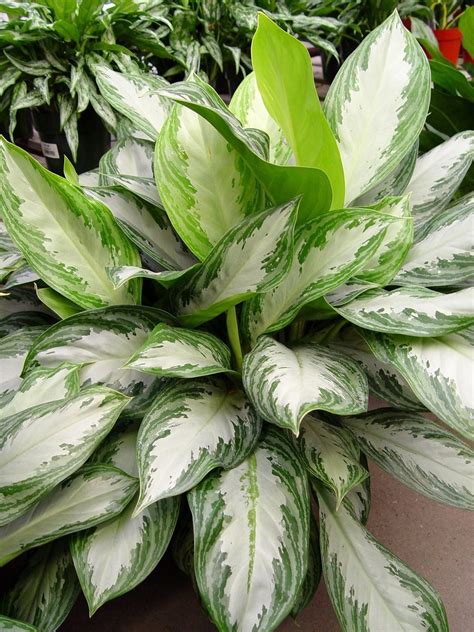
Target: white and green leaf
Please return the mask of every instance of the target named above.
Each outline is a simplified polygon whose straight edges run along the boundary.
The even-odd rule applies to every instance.
[[[140,511],[160,499],[180,494],[194,487],[215,467],[230,469],[245,458],[254,447],[261,429],[261,421],[242,391],[221,380],[197,380],[173,381],[162,389],[155,399],[153,406],[141,424],[137,441],[137,452],[141,489],[136,511]]]
[[[164,377],[194,378],[219,373],[231,371],[231,354],[229,348],[218,338],[206,332],[170,327],[164,324],[159,324],[154,329],[144,344],[128,361],[126,367]]]
[[[409,286],[388,291],[379,289],[369,290],[350,302],[338,307],[333,306],[336,311],[347,320],[363,328],[383,332],[413,336],[438,336],[458,331],[474,324],[474,288],[468,288],[448,294],[444,294],[425,288],[413,286]]]
[[[430,410],[452,428],[469,439],[474,439],[474,390],[472,386],[472,369],[474,358],[474,342],[472,328],[460,332],[433,338],[422,338],[383,334],[362,330],[361,333],[375,355],[383,362],[391,363],[403,376],[420,401]]]
[[[41,631],[49,630],[53,632],[58,629],[68,615],[80,593],[80,587],[66,540],[59,540],[39,548],[29,560],[27,565],[18,577],[12,587],[3,598],[3,611],[9,616],[17,618],[23,622],[31,624]],[[2,625],[0,620],[0,629],[4,629]]]
[[[123,471],[131,477],[139,478],[136,453],[137,433],[137,429],[127,427],[112,431],[107,437],[107,441],[102,442],[96,450],[88,460],[88,465],[99,464],[111,465]]]
[[[474,131],[464,131],[455,135],[423,155],[416,162],[415,169],[406,191],[412,195],[411,199],[415,233],[421,230],[424,224],[436,217],[438,213],[446,207],[467,173],[474,157]]]
[[[279,431],[269,429],[253,454],[235,468],[211,475],[188,494],[195,532],[195,575],[201,598],[212,620],[219,629],[228,630],[271,632],[290,613],[307,573],[308,557],[310,509],[307,477],[295,448]]]
[[[0,396],[8,396],[19,388],[21,384],[21,376],[25,360],[30,349],[36,338],[46,329],[46,324],[41,325],[34,325],[21,328],[5,336],[0,339]]]
[[[243,305],[242,328],[247,338],[254,342],[260,334],[279,330],[292,321],[302,307],[333,290],[360,271],[363,266],[374,256],[393,220],[386,215],[365,209],[347,209],[322,215],[316,220],[306,223],[297,230],[295,236],[295,249],[289,272],[281,282],[272,290],[256,296]]]
[[[338,142],[345,174],[347,204],[366,193],[385,180],[394,170],[408,153],[423,127],[429,109],[431,80],[428,60],[416,40],[403,26],[398,14],[396,11],[368,35],[342,66],[331,86],[325,101],[325,112]]]
[[[448,632],[448,625],[444,608],[438,595],[431,585],[385,548],[354,518],[346,501],[336,510],[335,500],[329,491],[319,488],[318,494],[320,517],[321,556],[326,586],[342,629],[348,632],[363,632],[388,630],[392,632],[410,630],[415,631]]]
[[[293,253],[293,235],[298,205],[298,200],[293,200],[281,206],[249,216],[228,232],[209,255],[200,268],[185,281],[178,291],[175,300],[180,321],[187,326],[197,326],[213,318],[256,293],[268,291],[277,286],[286,275],[290,266]]]
[[[298,441],[303,460],[309,472],[319,480],[335,494],[337,508],[347,493],[360,484],[370,475],[360,462],[360,449],[353,436],[344,428],[327,423],[316,415],[311,414],[306,416],[301,425],[300,434]]]
[[[353,417],[343,417],[343,423],[357,439],[362,450],[376,463],[387,472],[409,487],[433,500],[459,508],[474,510],[474,495],[472,474],[474,462],[474,451],[456,437],[422,415],[409,414],[387,409]]]
[[[313,343],[302,343],[289,348],[267,336],[262,336],[250,353],[244,357],[242,376],[244,387],[249,398],[258,413],[270,423],[290,430],[298,436],[301,422],[306,413],[316,410],[323,410],[337,414],[356,414],[343,411],[367,411],[368,390],[366,377],[355,361],[342,354]]]
[[[89,607],[89,612],[91,616],[105,603],[131,590],[140,583],[153,571],[165,552],[171,539],[178,517],[180,503],[178,497],[161,501],[150,506],[136,516],[132,516],[134,505],[133,500],[119,516],[92,529],[75,534],[71,540],[71,551],[78,577]]]
[[[0,494],[1,502],[0,524],[4,525],[16,518],[36,503],[37,499],[82,466],[95,449],[111,430],[129,399],[119,393],[98,385],[84,390],[79,394],[67,399],[35,406],[4,419],[0,433]]]
[[[0,190],[4,203],[2,211],[9,234],[30,265],[49,286],[79,305],[86,308],[100,307],[110,304],[131,304],[139,302],[141,291],[140,282],[135,280],[118,290],[114,288],[105,271],[107,267],[118,265],[140,265],[139,257],[135,248],[116,225],[111,214],[102,203],[88,199],[76,186],[48,171],[24,151],[0,139]]]
[[[26,513],[14,521],[0,528],[0,566],[5,564],[25,550],[42,545],[68,534],[92,527],[102,522],[112,519],[121,513],[137,491],[137,481],[114,467],[108,466],[91,466],[82,470],[56,488]]]

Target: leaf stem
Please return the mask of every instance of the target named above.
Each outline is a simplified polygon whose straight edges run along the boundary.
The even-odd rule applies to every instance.
[[[293,321],[290,327],[289,338],[289,342],[294,342],[298,340],[303,337],[305,321],[303,320]]]
[[[242,351],[240,339],[237,319],[235,305],[227,311],[226,320],[227,330],[229,342],[234,355],[235,364],[238,371],[241,372],[242,368]]]

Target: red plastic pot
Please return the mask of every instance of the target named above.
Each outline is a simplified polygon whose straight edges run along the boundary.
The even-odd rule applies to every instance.
[[[439,44],[439,48],[442,55],[456,66],[459,57],[462,39],[462,32],[457,28],[452,28],[450,29],[438,29],[433,31]]]
[[[467,63],[474,64],[474,59],[469,53],[467,50],[463,49],[463,59],[464,63]]]

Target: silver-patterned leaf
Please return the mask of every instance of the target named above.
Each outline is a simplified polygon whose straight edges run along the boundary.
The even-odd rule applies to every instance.
[[[276,288],[268,292],[256,296],[243,305],[242,328],[247,338],[253,343],[260,334],[279,330],[291,321],[302,307],[334,289],[359,272],[366,262],[374,256],[393,220],[386,215],[363,209],[346,209],[319,216],[317,220],[307,223],[297,230],[295,236],[295,249],[289,272]]]
[[[144,419],[139,431],[137,442],[137,451],[141,490],[136,512],[141,510],[160,499],[180,494],[190,489],[200,482],[208,472],[217,467],[231,468],[244,459],[256,444],[261,428],[261,421],[242,391],[223,380],[198,380],[174,381],[162,389],[154,401],[153,406]]]
[[[277,286],[286,275],[290,266],[293,253],[293,234],[299,202],[294,200],[281,206],[252,215],[241,222],[227,233],[195,273],[191,275],[179,289],[175,300],[180,321],[187,326],[197,326],[213,318],[256,293],[268,291]]]
[[[131,304],[139,302],[141,291],[140,281],[134,280],[116,291],[105,271],[107,267],[118,265],[139,265],[140,261],[137,250],[116,225],[110,212],[102,203],[89,199],[74,185],[48,171],[24,151],[0,139],[0,190],[4,203],[2,211],[8,232],[30,265],[50,287],[84,308],[100,307],[110,304]]]
[[[174,228],[193,253],[202,261],[224,235],[245,217],[265,207],[264,191],[249,167],[239,154],[209,122],[188,108],[176,105],[164,125],[157,142],[155,161],[155,175],[160,196]]]
[[[376,463],[383,469],[409,487],[433,500],[459,508],[474,510],[474,495],[472,474],[474,463],[474,451],[456,437],[422,415],[410,414],[385,409],[359,416],[342,418],[342,422],[359,441],[361,449]]]
[[[406,192],[412,195],[411,199],[415,233],[421,230],[424,224],[435,218],[438,213],[446,207],[461,183],[471,164],[474,156],[474,131],[465,131],[457,134],[434,148],[420,157],[417,161],[413,175],[407,187]]]
[[[325,112],[338,142],[344,168],[346,187],[346,202],[350,202],[373,188],[389,176],[410,150],[423,127],[428,110],[430,98],[430,70],[426,56],[414,37],[404,28],[396,10],[392,15],[366,37],[354,53],[346,61],[332,84],[325,101]]]
[[[432,337],[452,333],[474,324],[474,288],[468,288],[448,294],[444,294],[425,288],[413,286],[401,288],[389,291],[377,289],[367,291],[354,300],[342,306],[337,307],[333,306],[336,311],[347,320],[363,328],[376,331],[414,336]]]
[[[24,362],[29,351],[36,338],[45,330],[46,325],[34,325],[22,328],[1,338],[0,341],[0,396],[9,395],[20,387]]]
[[[439,596],[430,584],[407,566],[378,542],[353,516],[345,500],[336,512],[335,501],[330,492],[320,488],[318,493],[320,520],[321,555],[326,585],[342,629],[347,632],[378,632],[384,630],[391,631],[448,632],[448,625],[444,608]]]
[[[98,385],[85,390],[69,399],[43,404],[22,411],[3,420],[0,435],[0,495],[1,501],[0,525],[8,524],[36,503],[37,499],[82,466],[95,449],[111,430],[129,399],[117,392]]]
[[[377,333],[364,330],[359,330],[373,352],[381,361],[391,363],[403,376],[422,403],[449,426],[469,439],[474,439],[474,390],[472,386],[472,369],[474,358],[474,337],[472,329],[434,338],[421,338]]]
[[[3,632],[39,632],[37,628],[33,626],[23,622],[16,620],[10,618],[0,614],[0,629]]]
[[[363,372],[351,358],[313,343],[302,343],[290,348],[267,336],[262,336],[250,353],[244,357],[242,377],[245,390],[257,412],[269,423],[291,430],[297,436],[302,419],[309,412],[315,410],[323,410],[338,414],[353,414],[367,410],[368,394],[367,380]]]
[[[401,268],[392,282],[396,285],[418,285],[431,287],[456,285],[474,276],[474,238],[472,229],[474,220],[474,193],[462,197],[454,206],[439,212],[420,229],[418,237],[406,257]]]
[[[200,595],[211,618],[220,630],[272,632],[291,610],[307,574],[310,512],[307,478],[296,450],[281,432],[270,429],[253,454],[235,468],[210,476],[188,494],[195,532],[195,573]]]
[[[88,465],[97,464],[102,464],[111,465],[123,471],[130,476],[138,478],[138,467],[136,453],[137,433],[137,429],[127,427],[122,429],[114,430],[107,436],[107,441],[102,442],[96,450],[88,460]]]
[[[218,338],[206,332],[196,331],[170,327],[164,324],[158,324],[151,333],[144,344],[129,360],[126,366],[147,373],[167,377],[195,378],[219,373],[231,371],[231,356],[229,348]]]
[[[90,530],[84,531],[74,535],[71,540],[71,551],[78,577],[89,607],[91,617],[101,605],[131,590],[145,579],[154,569],[165,552],[171,539],[178,518],[180,502],[178,497],[162,500],[152,505],[136,516],[132,516],[134,505],[133,500],[119,516]]]
[[[26,550],[44,544],[62,536],[95,526],[120,514],[137,491],[137,481],[114,467],[102,465],[86,467],[56,488],[25,514],[7,525],[0,528],[0,567]]]
[[[69,550],[68,544],[63,538],[53,543],[40,547],[30,559],[13,586],[3,598],[3,611],[7,614],[35,626],[41,632],[55,632],[60,626],[68,615],[80,593],[80,587]]]
[[[157,282],[165,288],[170,288],[179,281],[183,281],[185,277],[189,276],[198,268],[200,264],[196,264],[185,270],[167,270],[155,272],[142,267],[128,266],[114,267],[107,270],[108,275],[115,287],[119,287],[127,283],[130,279],[137,278],[149,279]]]
[[[370,475],[360,462],[360,450],[353,436],[346,429],[332,425],[324,421],[316,415],[307,415],[301,424],[300,435],[298,441],[302,456],[306,466],[310,473],[317,478],[335,494],[337,508],[349,491],[361,483]]]

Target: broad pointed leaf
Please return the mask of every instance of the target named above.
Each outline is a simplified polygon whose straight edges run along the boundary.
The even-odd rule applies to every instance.
[[[70,300],[86,308],[99,307],[111,304],[129,304],[139,302],[141,289],[139,282],[135,280],[118,290],[114,288],[105,271],[107,267],[118,265],[139,265],[139,258],[136,249],[116,225],[108,209],[101,203],[88,199],[73,185],[45,169],[24,151],[0,139],[0,191],[4,201],[3,215],[10,235],[30,265],[46,283]]]
[[[439,211],[444,209],[461,183],[471,164],[474,156],[474,131],[466,131],[459,133],[420,157],[417,162],[411,179],[407,187],[407,192],[412,193],[413,216],[415,229],[417,233],[425,223],[436,217]]]
[[[265,199],[262,187],[242,157],[210,123],[190,109],[176,105],[164,125],[156,145],[155,164],[155,175],[161,199],[176,231],[194,254],[202,261],[224,235],[246,216],[264,208]]]
[[[156,272],[141,267],[129,266],[125,266],[108,268],[107,272],[111,280],[115,287],[119,287],[127,283],[130,279],[137,278],[149,279],[157,282],[165,288],[169,288],[175,285],[179,281],[183,281],[185,277],[189,276],[198,268],[200,264],[196,264],[185,270],[167,270]]]
[[[62,320],[82,311],[84,309],[54,290],[48,287],[36,289],[36,293],[41,302],[53,312]]]
[[[141,371],[165,377],[193,378],[231,371],[231,356],[229,348],[218,338],[206,332],[196,331],[170,327],[164,324],[159,324],[152,332],[144,344],[129,360],[126,366]]]
[[[291,610],[307,573],[310,517],[307,478],[298,455],[292,445],[280,432],[269,430],[253,454],[236,468],[211,475],[188,494],[195,532],[195,573],[200,595],[211,618],[219,629],[267,632],[273,631]]]
[[[344,417],[342,422],[355,436],[359,442],[362,450],[383,469],[409,487],[433,500],[456,507],[474,510],[474,494],[472,476],[474,461],[474,451],[456,437],[421,415],[403,413],[393,410],[382,410],[355,417]]]
[[[133,500],[121,514],[114,519],[89,530],[75,534],[71,541],[71,551],[80,583],[88,604],[90,615],[94,614],[101,605],[131,590],[140,583],[153,571],[168,547],[178,516],[180,503],[178,498],[163,500],[152,505],[136,516],[132,517],[134,505]]]
[[[214,90],[197,77],[191,82],[178,83],[161,90],[160,93],[198,113],[212,125],[240,155],[262,185],[268,197],[273,204],[283,204],[298,195],[302,196],[299,212],[300,224],[313,218],[330,209],[332,196],[329,180],[323,171],[307,167],[292,167],[273,164],[267,161],[262,141],[262,133],[256,134],[254,130],[244,130],[237,119],[232,115]]]
[[[341,332],[338,337],[330,341],[329,347],[347,355],[356,360],[366,374],[370,392],[379,399],[387,402],[398,409],[412,411],[420,411],[425,409],[399,371],[387,361],[383,361],[373,353],[355,328],[349,327]]]
[[[68,615],[80,593],[80,587],[66,540],[59,540],[39,548],[31,558],[13,586],[3,598],[3,609],[5,613],[37,627],[40,631],[45,630],[56,631]]]
[[[38,632],[38,629],[35,627],[26,623],[16,620],[10,618],[0,614],[0,630],[7,632]]]
[[[101,200],[111,211],[122,229],[130,240],[144,253],[167,270],[180,270],[188,267],[195,263],[194,257],[184,249],[183,244],[175,234],[164,212],[153,205],[139,198],[128,191],[121,191],[119,187],[98,187],[85,192]]]
[[[309,604],[313,598],[320,582],[322,570],[321,565],[319,535],[319,527],[312,513],[310,514],[310,534],[309,541],[308,568],[307,572],[291,611],[292,618],[296,619],[299,613],[303,611]]]
[[[26,356],[35,340],[45,330],[45,325],[36,325],[28,327],[22,328],[0,339],[0,396],[8,395],[19,388],[21,381],[21,375]]]
[[[244,357],[242,377],[245,390],[257,412],[269,423],[292,430],[293,434],[298,435],[302,419],[309,412],[315,410],[324,410],[337,414],[350,414],[343,411],[355,411],[364,412],[367,408],[368,392],[366,376],[353,360],[341,354],[312,343],[302,343],[290,348],[267,336],[262,336],[250,353]]]
[[[79,391],[79,374],[78,367],[71,364],[66,363],[56,368],[52,368],[39,367],[29,372],[18,389],[7,402],[2,399],[2,407],[0,411],[0,418],[4,418],[43,404],[63,399],[77,395]]]
[[[287,144],[283,135],[282,131],[271,116],[266,108],[258,87],[256,77],[254,72],[247,75],[239,85],[232,97],[229,107],[230,112],[236,116],[244,128],[255,128],[263,131],[268,135],[269,141],[269,161],[273,163],[283,165],[288,164],[291,158],[291,149]]]
[[[321,108],[314,81],[311,59],[305,46],[295,38],[278,26],[264,14],[260,13],[258,17],[258,27],[252,40],[252,62],[258,87],[267,110],[281,128],[293,152],[297,165],[318,168],[327,173],[332,189],[332,208],[341,208],[344,203],[344,176],[340,153],[334,136]]]
[[[169,110],[167,102],[154,93],[161,87],[166,85],[166,81],[159,77],[149,74],[134,75],[130,73],[122,73],[114,71],[108,66],[102,64],[94,66],[94,72],[97,84],[104,98],[109,102],[112,107],[131,120],[134,125],[145,133],[151,140],[155,141],[165,120]]]
[[[244,459],[256,444],[261,428],[261,421],[251,406],[242,391],[220,380],[187,380],[172,382],[158,394],[150,411],[143,420],[137,440],[137,450],[141,489],[136,511],[140,511],[159,499],[177,495],[190,489],[202,480],[206,474],[216,467],[231,468]]]
[[[318,479],[335,494],[336,502],[338,507],[348,492],[361,483],[370,475],[360,462],[360,449],[353,436],[346,429],[329,424],[315,415],[307,415],[301,425],[301,433],[298,440],[303,460],[310,473]]]
[[[369,517],[371,502],[371,497],[370,476],[361,483],[357,485],[349,491],[345,497],[344,501],[347,508],[351,513],[355,519],[365,526]],[[361,457],[361,463],[365,469],[368,469],[368,464],[366,456],[362,452]]]
[[[27,329],[31,327],[42,327],[38,331],[42,331],[52,324],[52,318],[45,313],[32,311],[19,311],[7,316],[0,316],[0,338],[10,335],[22,329]]]
[[[437,212],[435,216],[423,226],[415,243],[409,251],[393,283],[397,285],[419,285],[431,287],[455,285],[468,279],[474,275],[474,239],[472,233],[472,227],[474,219],[474,194],[468,194],[455,205],[441,212]]]
[[[95,464],[102,464],[111,465],[123,471],[130,476],[137,478],[139,477],[136,453],[137,433],[137,429],[131,428],[114,430],[108,436],[106,441],[101,443],[88,461],[88,465]]]
[[[330,125],[339,144],[346,182],[346,202],[350,202],[373,188],[389,176],[409,151],[422,129],[428,112],[430,96],[430,72],[427,58],[415,39],[403,26],[398,14],[394,13],[369,34],[344,64],[332,84],[325,101],[325,111]]]
[[[16,288],[0,295],[0,319],[12,314],[15,314],[19,312],[40,312],[50,314],[49,310],[44,307],[37,298],[34,291],[24,288]]]
[[[131,307],[115,307],[83,312],[58,323],[46,331],[32,346],[25,367],[26,371],[36,364],[48,367],[57,367],[66,361],[80,366],[81,385],[103,384],[133,397],[147,390],[152,382],[152,378],[133,370],[123,368],[128,359],[141,347],[156,324],[161,320],[169,321],[171,317],[162,311],[147,307],[129,306]]]
[[[474,358],[474,344],[472,329],[434,338],[420,338],[397,335],[382,334],[361,330],[364,338],[373,352],[381,361],[391,363],[403,376],[421,402],[448,425],[467,438],[474,439],[474,390],[472,386],[472,365]]]
[[[177,311],[182,323],[188,326],[197,326],[213,318],[256,293],[270,290],[280,283],[288,271],[293,253],[293,233],[298,205],[297,200],[275,208],[250,216],[229,231],[214,249],[196,272],[179,288],[176,299]]]
[[[95,386],[85,390],[72,398],[36,406],[4,419],[0,436],[0,493],[1,501],[0,524],[7,524],[33,506],[40,496],[68,477],[81,466],[110,431],[128,401],[123,395],[104,387]]]
[[[351,322],[364,328],[382,332],[419,336],[438,336],[455,332],[474,324],[474,288],[468,288],[449,294],[444,294],[417,286],[400,288],[390,291],[381,289],[369,290],[354,300],[342,306],[334,307],[338,313]]]
[[[345,281],[357,273],[376,252],[393,220],[385,215],[364,209],[347,209],[322,215],[319,219],[307,223],[295,232],[295,249],[289,273],[276,288],[264,294],[259,294],[246,303],[243,308],[243,330],[247,338],[253,342],[260,334],[279,330],[290,322],[304,305],[313,301],[341,285]]]
[[[439,632],[448,632],[448,626],[445,610],[438,595],[431,585],[380,544],[352,515],[344,500],[337,512],[332,494],[321,488],[318,493],[320,516],[320,532],[323,569],[327,588],[342,629],[349,632],[389,630],[394,632],[403,630]]]
[[[114,467],[108,466],[91,466],[82,470],[73,477],[56,488],[23,516],[0,529],[0,565],[4,565],[25,550],[36,547],[68,534],[95,526],[120,514],[137,491],[137,481]]]

